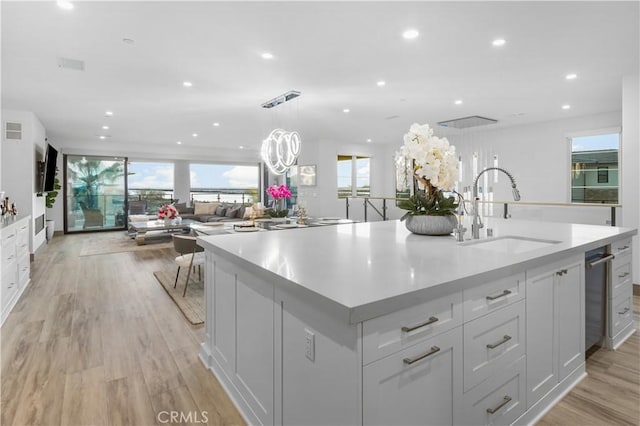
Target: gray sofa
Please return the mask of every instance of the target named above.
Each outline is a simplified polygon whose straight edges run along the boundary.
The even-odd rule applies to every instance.
[[[211,203],[197,203],[202,205],[211,204],[211,206],[204,206],[209,208],[200,209],[201,206],[187,207],[185,203],[178,203],[174,205],[183,219],[189,219],[201,222],[220,222],[241,221],[243,218],[246,206],[239,204]],[[200,210],[197,215],[196,210]]]

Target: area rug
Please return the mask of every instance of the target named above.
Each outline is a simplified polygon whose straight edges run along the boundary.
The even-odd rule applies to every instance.
[[[198,281],[198,273],[192,271],[188,288],[185,298],[182,296],[187,275],[186,269],[182,267],[176,288],[174,290],[174,283],[177,270],[177,265],[175,269],[159,271],[153,273],[156,278],[184,315],[191,324],[196,325],[204,324],[205,316],[204,281]]]
[[[161,249],[173,247],[173,243],[170,239],[167,243],[166,239],[157,241],[151,240],[147,240],[148,244],[142,245],[138,245],[135,240],[124,235],[122,238],[97,239],[88,238],[84,241],[81,249],[80,256],[89,256],[106,254],[124,252],[142,251],[152,249]]]

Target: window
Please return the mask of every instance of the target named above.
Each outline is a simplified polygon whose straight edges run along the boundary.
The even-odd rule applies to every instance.
[[[174,198],[174,163],[148,162],[129,162],[127,179],[128,183],[128,197],[129,201],[146,201],[146,213],[156,212],[162,205],[172,201]]]
[[[247,203],[256,203],[259,199],[258,193],[259,189],[259,165],[202,164],[190,164],[190,177],[191,199],[198,201],[213,201]]]
[[[619,142],[620,136],[619,132],[609,132],[583,136],[571,137],[571,201],[575,203],[596,203],[617,204],[619,199]]]
[[[370,158],[359,156],[350,156],[338,155],[337,160],[337,174],[338,198],[344,198],[354,196],[366,197],[370,195]]]

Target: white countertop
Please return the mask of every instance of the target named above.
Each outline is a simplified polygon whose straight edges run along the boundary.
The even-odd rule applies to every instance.
[[[493,252],[476,246],[457,243],[452,236],[431,237],[411,234],[402,222],[394,221],[349,224],[326,227],[312,227],[283,232],[266,232],[238,235],[219,235],[198,238],[199,244],[214,253],[232,261],[263,278],[274,282],[283,289],[302,290],[311,297],[321,296],[344,310],[350,322],[358,322],[408,306],[437,295],[508,275],[558,260],[562,255],[578,254],[638,233],[635,229],[590,225],[495,219],[487,219],[484,227],[494,229],[494,238],[513,236],[559,241],[559,243],[518,254]]]

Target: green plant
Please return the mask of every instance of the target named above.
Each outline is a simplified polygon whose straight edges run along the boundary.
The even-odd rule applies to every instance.
[[[425,196],[424,191],[419,191],[407,200],[403,200],[398,203],[398,207],[408,211],[401,217],[401,222],[410,216],[424,215],[439,216],[455,215],[458,204],[454,196],[445,197],[441,191],[436,191],[432,192],[430,197]]]
[[[286,209],[282,210],[268,209],[265,211],[270,217],[275,218],[282,218],[287,216],[289,212],[290,211]]]
[[[54,179],[54,190],[46,193],[45,204],[47,208],[52,208],[54,205],[57,197],[61,188],[60,182],[58,178],[58,168],[56,168],[56,173]]]

